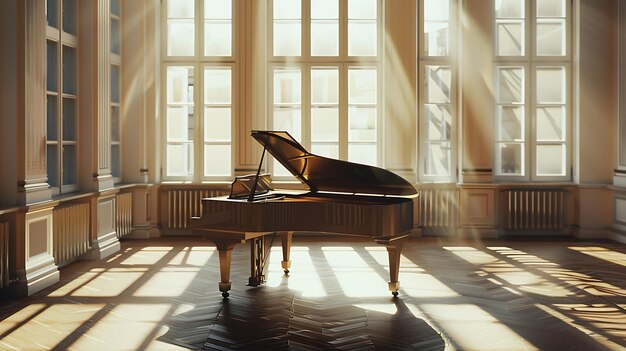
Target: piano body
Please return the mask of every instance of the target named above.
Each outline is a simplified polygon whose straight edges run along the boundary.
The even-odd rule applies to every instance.
[[[269,174],[260,174],[261,163],[256,175],[238,177],[233,183],[230,196],[225,196],[202,199],[202,215],[192,221],[193,232],[215,243],[219,253],[221,280],[218,287],[225,299],[231,287],[230,276],[231,256],[234,245],[251,240],[251,274],[249,285],[256,286],[264,281],[263,270],[265,262],[265,235],[280,232],[283,258],[281,263],[285,273],[289,273],[291,240],[294,232],[320,232],[372,237],[376,243],[385,245],[388,251],[390,272],[389,289],[396,297],[399,289],[398,274],[401,250],[413,227],[413,199],[417,194],[415,188],[403,178],[389,171],[376,167],[328,158],[311,154],[286,132],[274,131],[251,131],[252,135],[264,148],[261,164],[266,150],[298,179],[308,187],[308,191],[280,191],[271,188]]]

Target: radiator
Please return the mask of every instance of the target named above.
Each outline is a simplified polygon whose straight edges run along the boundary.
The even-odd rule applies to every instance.
[[[133,214],[132,212],[133,208],[132,195],[131,191],[126,193],[119,193],[116,197],[116,215],[115,222],[117,237],[121,238],[131,233],[133,229]]]
[[[503,192],[505,216],[504,228],[516,230],[523,229],[533,229],[556,230],[564,229],[566,221],[565,200],[566,191],[561,189],[537,189],[533,190],[529,189],[510,189]]]
[[[90,208],[89,204],[77,204],[53,209],[53,253],[56,265],[61,266],[69,263],[88,251],[90,247]]]
[[[221,196],[227,194],[227,192],[223,190],[193,189],[185,189],[173,190],[165,190],[166,194],[166,225],[168,229],[186,229],[188,226],[188,222],[191,217],[197,217],[201,215],[202,211],[202,206],[201,202],[202,198]]]
[[[459,213],[459,193],[458,189],[419,189],[419,226],[423,228],[452,228],[458,226]]]
[[[9,272],[10,274],[9,265],[9,223],[0,223],[0,289],[9,285]]]

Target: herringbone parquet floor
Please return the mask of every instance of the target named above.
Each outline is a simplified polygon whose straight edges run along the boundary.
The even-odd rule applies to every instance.
[[[294,238],[291,275],[285,277],[280,266],[280,247],[273,247],[267,274],[267,283],[257,288],[246,287],[248,272],[248,246],[242,244],[234,251],[231,296],[225,302],[217,290],[218,258],[214,246],[197,238],[164,238],[151,241],[125,241],[121,253],[105,260],[76,262],[62,269],[60,283],[28,298],[0,301],[0,350],[36,350],[40,349],[75,350],[175,350],[194,349],[219,350],[526,350],[626,350],[626,246],[611,242],[585,242],[572,240],[510,241],[465,241],[422,238],[411,241],[402,252],[400,297],[394,300],[387,290],[387,256],[384,248],[364,240],[308,236]]]

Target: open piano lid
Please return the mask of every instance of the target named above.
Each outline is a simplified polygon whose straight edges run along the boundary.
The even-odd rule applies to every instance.
[[[329,158],[312,154],[305,149],[287,131],[252,131],[251,135],[277,160],[298,179],[309,187],[312,192],[322,191],[390,195],[413,195],[417,193],[414,187],[403,178],[389,171],[377,167]]]

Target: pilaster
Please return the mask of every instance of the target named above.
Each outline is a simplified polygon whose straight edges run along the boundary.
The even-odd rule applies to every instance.
[[[46,147],[46,99],[45,95],[46,83],[45,16],[45,2],[34,0],[17,1],[17,72],[17,94],[16,98],[17,108],[17,160],[17,202],[22,205],[51,200],[51,194],[47,180]]]
[[[494,109],[495,103],[493,91],[493,74],[492,21],[491,17],[493,2],[489,1],[483,1],[463,0],[460,23],[462,35],[462,49],[459,59],[461,67],[461,104],[462,108],[460,112],[460,165],[462,172],[462,181],[469,183],[492,183],[494,162],[493,158],[494,142]]]
[[[574,126],[577,137],[576,143],[577,147],[574,157],[577,172],[575,178],[579,184],[577,236],[586,238],[607,237],[614,221],[615,201],[610,186],[614,181],[618,144],[615,132],[607,132],[617,130],[618,100],[618,1],[604,1],[580,0],[578,12],[579,34],[576,65],[578,82],[574,89],[577,93],[574,99],[578,102]]]
[[[92,71],[96,78],[90,83],[94,85],[92,100],[92,112],[96,119],[92,134],[95,146],[95,154],[93,160],[93,186],[94,190],[100,191],[112,188],[114,183],[111,173],[111,161],[110,148],[111,136],[110,113],[110,96],[111,92],[110,71],[110,0],[101,0],[93,3],[93,27],[91,48],[94,53]]]
[[[237,46],[236,50],[239,54],[238,63],[239,75],[238,81],[240,103],[234,127],[237,134],[234,139],[235,157],[234,161],[235,169],[235,175],[247,174],[252,172],[256,172],[262,151],[260,146],[250,135],[250,131],[254,129],[266,129],[266,104],[267,97],[266,93],[267,87],[266,83],[267,67],[267,42],[266,38],[267,26],[266,14],[267,10],[267,1],[247,0],[241,0],[235,8],[238,14],[235,19],[245,22],[240,27],[236,22],[235,27],[243,30],[235,32]]]
[[[383,155],[384,167],[413,182],[417,182],[416,152],[417,128],[416,124],[417,108],[417,16],[416,2],[412,0],[384,1],[384,27],[382,31],[384,38],[383,60],[384,84],[383,97],[384,119],[383,138],[384,142]]]

